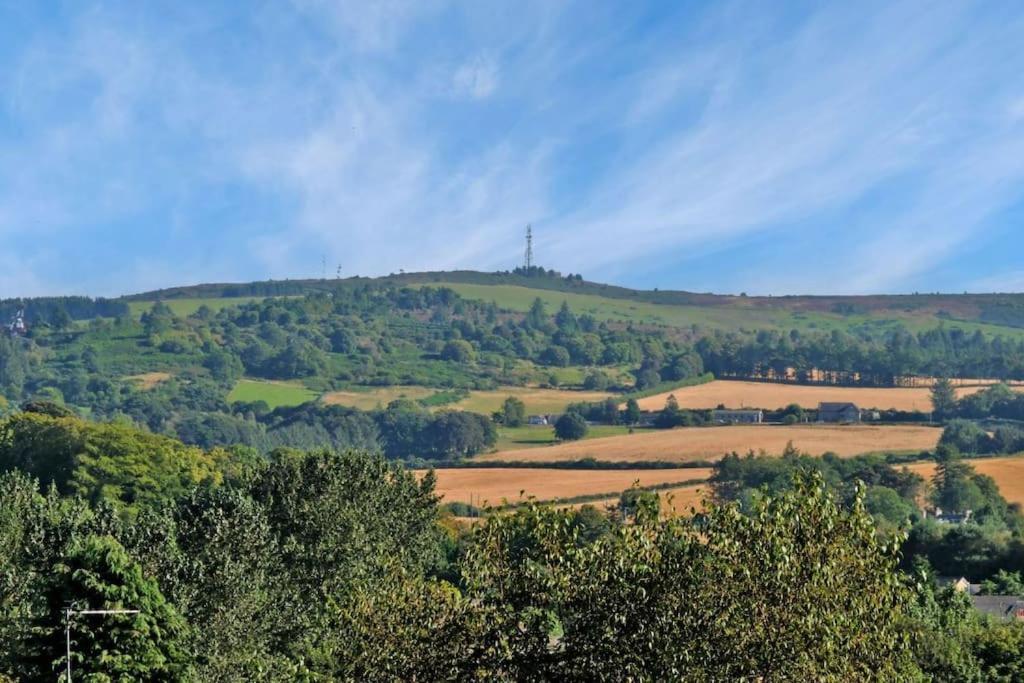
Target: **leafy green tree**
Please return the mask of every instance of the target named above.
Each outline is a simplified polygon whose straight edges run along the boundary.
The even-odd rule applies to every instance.
[[[610,386],[611,381],[606,373],[599,371],[592,371],[587,374],[583,382],[583,388],[590,391],[604,391]]]
[[[519,427],[525,424],[527,419],[525,403],[521,399],[511,396],[506,398],[502,405],[501,418],[502,416],[502,424],[509,427]]]
[[[972,640],[978,628],[978,616],[967,595],[950,587],[938,590],[929,569],[916,569],[914,578],[917,584],[914,599],[910,604],[908,617],[905,621],[905,627],[918,667],[929,681],[940,683],[954,683],[985,680],[981,675],[979,663],[972,650]]]
[[[981,681],[996,681],[1009,683],[1024,680],[1024,624],[1018,622],[1012,623],[1003,623],[991,624],[979,630],[972,643],[972,649],[981,670]]]
[[[635,399],[631,398],[627,400],[623,416],[623,422],[627,424],[632,425],[639,423],[641,416],[641,411],[638,403]]]
[[[289,632],[291,612],[285,607],[292,598],[282,577],[286,575],[281,563],[281,548],[264,508],[241,488],[227,489],[197,489],[168,510],[150,511],[129,528],[127,544],[149,574],[161,577],[162,589],[193,627],[190,649],[193,653],[197,680],[273,679],[268,673],[288,669],[288,662],[278,645]]]
[[[557,419],[554,425],[555,436],[560,440],[566,441],[583,439],[586,435],[588,430],[588,426],[584,417],[575,412],[566,412]]]
[[[566,523],[567,513],[533,506],[516,514],[494,517],[478,528],[464,566],[465,599],[475,612],[468,620],[482,647],[459,666],[464,676],[502,680],[677,680],[682,673],[691,680],[917,680],[920,676],[904,630],[911,596],[895,570],[899,552],[893,539],[880,539],[858,496],[850,510],[836,502],[821,478],[803,478],[794,491],[760,504],[749,517],[733,506],[713,507],[698,519],[663,522],[645,514],[590,543],[581,544],[576,527]]]
[[[569,352],[565,347],[558,345],[551,345],[544,350],[540,356],[540,360],[543,364],[556,367],[565,367],[569,365],[571,361],[571,357]]]
[[[981,590],[982,594],[991,595],[1008,595],[1024,597],[1024,579],[1020,572],[1010,571],[1000,569],[991,577],[983,581],[981,585]]]
[[[936,380],[931,389],[931,402],[934,415],[939,419],[945,419],[955,414],[957,406],[957,400],[956,391],[951,381],[947,377],[943,377]]]
[[[214,485],[223,481],[223,468],[229,466],[231,453],[218,449],[206,452],[166,437],[146,433],[124,425],[92,423],[69,417],[52,417],[48,414],[26,412],[13,415],[0,422],[0,472],[17,469],[37,477],[46,485],[53,483],[61,493],[78,495],[93,501],[105,500],[117,506],[135,509],[140,505],[167,501],[200,483]]]
[[[941,445],[936,454],[936,467],[932,482],[933,486],[932,500],[935,505],[944,510],[954,512],[976,511],[985,505],[985,498],[974,479],[974,469],[967,463],[963,461],[955,448]]]
[[[530,308],[523,321],[524,325],[528,328],[536,330],[543,330],[549,327],[548,317],[543,299],[536,297],[532,303]]]
[[[867,489],[865,496],[865,507],[875,520],[884,522],[890,525],[905,525],[917,511],[913,503],[905,499],[895,490],[886,486],[873,486]]]
[[[440,354],[442,359],[462,363],[471,363],[475,358],[475,352],[471,343],[457,338],[446,343]]]
[[[145,577],[139,567],[116,540],[108,536],[89,536],[73,548],[68,556],[53,566],[45,597],[48,610],[38,625],[39,646],[36,657],[25,664],[37,672],[58,672],[65,668],[63,608],[69,604],[77,609],[113,610],[118,609],[137,609],[140,613],[129,615],[73,615],[72,620],[72,670],[75,676],[84,680],[184,681],[190,679],[188,654],[185,647],[189,626],[171,604],[167,602],[154,581]]]
[[[575,315],[572,312],[568,305],[567,301],[563,301],[559,310],[555,316],[555,324],[559,331],[570,335],[575,334],[579,331],[579,325]]]
[[[678,402],[674,395],[669,395],[662,411],[656,417],[654,423],[657,428],[668,429],[692,423],[692,418],[689,414],[682,411],[679,407]]]
[[[973,422],[958,419],[950,421],[944,429],[940,439],[940,444],[952,447],[962,453],[977,454],[990,453],[993,449],[993,444],[986,431]]]

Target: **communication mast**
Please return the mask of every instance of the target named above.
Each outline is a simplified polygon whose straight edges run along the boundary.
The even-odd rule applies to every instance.
[[[532,239],[532,226],[528,223],[526,230],[526,245],[524,261],[524,270],[529,271],[533,264]]]

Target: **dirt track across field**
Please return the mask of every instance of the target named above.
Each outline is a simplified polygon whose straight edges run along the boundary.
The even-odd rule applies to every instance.
[[[627,435],[563,443],[552,446],[504,451],[478,456],[478,460],[512,462],[553,462],[594,458],[598,460],[631,462],[656,461],[691,462],[705,460],[714,461],[731,452],[763,451],[773,455],[779,455],[790,441],[800,450],[816,456],[830,451],[843,456],[880,451],[918,451],[934,448],[941,434],[941,429],[924,426],[822,426],[816,425],[774,426],[745,426],[699,427],[645,431]]]

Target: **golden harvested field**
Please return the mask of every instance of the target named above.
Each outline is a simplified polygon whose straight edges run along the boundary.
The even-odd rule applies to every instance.
[[[532,388],[528,387],[504,387],[491,391],[472,391],[469,397],[455,404],[454,407],[488,415],[500,409],[504,401],[510,396],[518,398],[525,403],[528,414],[549,414],[562,412],[569,403],[601,401],[611,395],[606,392]]]
[[[636,481],[645,486],[705,479],[711,475],[711,468],[620,470],[595,470],[536,468],[464,468],[436,470],[437,491],[448,502],[469,502],[471,496],[475,505],[478,501],[498,505],[504,501],[515,502],[521,499],[520,492],[524,492],[522,497],[532,496],[541,502],[578,496],[620,492],[630,487]]]
[[[972,459],[968,461],[978,473],[990,476],[995,480],[1003,496],[1010,502],[1024,504],[1024,456],[1012,456],[1008,457]],[[906,466],[911,470],[928,479],[934,475],[935,462],[921,462]]]
[[[501,451],[476,457],[483,461],[528,462],[552,462],[592,458],[608,461],[657,461],[689,462],[701,460],[716,460],[730,452],[765,451],[770,454],[780,454],[790,440],[800,450],[816,455],[831,451],[843,456],[879,451],[917,451],[934,448],[941,434],[941,429],[924,426],[872,426],[864,425],[842,426],[797,425],[793,426],[739,426],[697,427],[640,432],[628,435],[561,443],[553,446]]]
[[[569,403],[602,401],[610,395],[606,392],[532,388],[528,387],[503,387],[495,390],[472,391],[466,399],[440,407],[472,411],[488,415],[500,409],[504,401],[510,396],[515,396],[525,402],[528,414],[546,414],[562,412]],[[423,399],[443,390],[417,386],[392,386],[329,392],[323,395],[323,403],[341,405],[367,410],[386,405],[390,402],[399,398],[414,400]]]
[[[874,388],[811,386],[756,382],[716,380],[705,384],[681,388],[637,400],[642,410],[661,410],[670,394],[675,396],[681,408],[700,409],[714,408],[721,404],[729,408],[753,407],[765,409],[778,409],[794,403],[806,408],[816,408],[820,402],[852,402],[863,408],[893,409],[908,411],[918,410],[926,412],[931,410],[930,391],[927,387],[911,388]],[[978,391],[983,387],[976,385],[957,388],[957,394],[961,397]]]
[[[165,372],[150,372],[141,374],[128,376],[124,378],[137,383],[140,389],[147,390],[151,389],[172,377],[171,373]]]
[[[337,391],[325,393],[321,399],[325,404],[352,407],[364,410],[371,410],[379,406],[384,407],[392,401],[402,398],[417,400],[430,396],[439,390],[417,386],[390,386],[369,388],[365,390]]]
[[[702,502],[711,496],[710,487],[706,484],[691,485],[660,490],[656,491],[661,500],[661,509],[662,515],[668,517],[690,515],[691,509],[701,510],[703,507]],[[586,503],[578,503],[567,506],[578,510],[585,505],[591,505],[602,511],[619,503],[619,497],[612,497]]]

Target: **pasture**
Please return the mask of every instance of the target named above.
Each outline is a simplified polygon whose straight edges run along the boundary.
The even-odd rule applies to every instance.
[[[236,384],[227,397],[228,403],[263,401],[272,409],[284,406],[294,406],[314,400],[318,397],[318,393],[296,383],[288,382],[241,379]]]
[[[322,398],[324,403],[330,405],[339,405],[356,408],[363,410],[372,410],[378,407],[386,407],[390,402],[400,399],[406,399],[414,401],[426,398],[440,390],[425,387],[397,385],[398,386],[372,387],[357,387],[346,390],[325,393]]]
[[[873,426],[863,425],[841,426],[795,425],[791,426],[743,426],[697,427],[638,432],[631,434],[563,443],[547,447],[508,450],[477,456],[482,461],[527,462],[554,462],[593,458],[598,460],[630,462],[649,461],[691,462],[716,460],[731,452],[763,451],[775,455],[780,454],[789,442],[802,451],[816,456],[830,451],[844,457],[871,452],[913,452],[934,448],[941,434],[941,429],[924,426]]]
[[[495,390],[473,390],[463,400],[438,407],[459,409],[488,415],[499,410],[506,399],[511,396],[517,397],[525,403],[528,414],[546,414],[562,412],[569,403],[587,401],[600,401],[611,395],[605,392],[519,387],[503,387]],[[386,405],[391,401],[401,398],[412,400],[424,399],[443,390],[417,386],[389,386],[385,387],[356,387],[341,391],[328,392],[323,397],[323,403],[341,405],[367,410]]]
[[[173,375],[167,372],[159,372],[155,371],[145,373],[127,376],[124,379],[131,381],[137,385],[141,390],[148,390],[152,389],[161,383],[170,379]]]
[[[530,496],[539,501],[551,501],[587,495],[610,494],[614,496],[638,482],[641,487],[705,479],[711,475],[711,468],[676,469],[598,470],[535,468],[463,468],[436,470],[437,482],[436,491],[447,502],[460,502],[495,505],[524,501]]]
[[[450,288],[465,298],[493,302],[503,309],[525,313],[536,298],[540,298],[552,314],[565,300],[576,315],[589,314],[601,321],[617,321],[648,325],[664,325],[678,327],[697,325],[708,328],[736,331],[741,330],[768,329],[812,331],[851,330],[860,326],[885,327],[904,326],[913,332],[932,329],[940,324],[940,318],[928,311],[887,309],[876,314],[866,313],[850,314],[805,310],[787,307],[782,299],[765,306],[764,300],[737,298],[724,305],[709,306],[658,304],[597,295],[537,289],[515,285],[496,285],[444,282],[432,282],[418,285]],[[1016,338],[1024,337],[1024,330],[992,324],[955,320],[944,323],[971,333],[979,330],[988,335],[1000,334]]]
[[[1018,503],[1024,505],[1024,456],[1009,456],[1004,457],[965,459],[978,473],[988,475],[994,479],[1004,497],[1009,503]],[[920,462],[907,465],[908,469],[917,473],[929,480],[934,474],[935,462]]]
[[[852,402],[863,408],[892,409],[904,411],[931,412],[930,391],[927,387],[905,388],[879,388],[799,385],[761,382],[717,380],[708,383],[680,388],[637,400],[641,409],[654,411],[663,409],[669,395],[675,396],[681,408],[698,409],[708,409],[723,405],[729,408],[753,407],[765,409],[779,409],[795,403],[805,408],[816,408],[820,402]],[[960,397],[982,390],[982,386],[958,386],[956,394]]]
[[[594,402],[603,400],[611,395],[607,392],[591,391],[580,391],[560,389],[547,389],[524,387],[503,387],[495,390],[472,391],[469,396],[452,406],[461,409],[488,415],[500,409],[504,401],[511,396],[518,398],[525,403],[527,414],[544,414],[561,413],[568,404],[576,402]]]
[[[215,312],[224,308],[241,305],[256,301],[262,301],[265,297],[253,297],[198,298],[167,299],[163,301],[177,317],[185,317],[194,313],[201,307],[205,305]],[[128,302],[130,311],[133,317],[139,318],[143,312],[149,311],[155,302],[149,301],[132,300]]]
[[[553,445],[557,443],[553,426],[525,426],[516,428],[498,427],[498,441],[496,446],[497,450],[506,450]],[[602,438],[627,434],[629,427],[622,425],[594,425],[589,427],[586,439]]]

